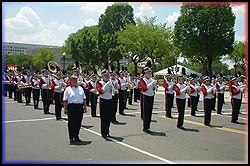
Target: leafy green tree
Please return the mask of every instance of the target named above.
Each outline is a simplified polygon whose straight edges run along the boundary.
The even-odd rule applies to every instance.
[[[9,64],[13,64],[17,66],[17,68],[20,68],[21,70],[22,67],[26,69],[29,66],[31,69],[34,68],[33,63],[32,65],[33,60],[33,56],[32,55],[28,55],[24,54],[22,55],[16,54],[12,54],[14,55],[5,55],[5,65],[7,66]]]
[[[235,20],[235,16],[229,3],[225,3],[221,5],[204,5],[190,4],[186,3],[181,6],[181,15],[175,23],[174,33],[175,37],[174,40],[176,47],[178,47],[185,57],[191,57],[196,56],[192,59],[197,59],[204,62],[203,64],[204,65],[210,76],[212,76],[212,65],[213,61],[224,55],[233,52],[233,46],[235,33],[234,28]],[[205,62],[207,65],[204,64]]]
[[[231,61],[235,66],[234,65],[235,71],[235,75],[236,73],[236,68],[240,68],[244,73],[245,75],[246,71],[246,44],[247,43],[243,42],[238,41],[240,42],[235,42],[234,47],[234,51],[231,53],[227,55],[225,59]]]
[[[129,54],[131,59],[133,63],[137,66],[137,63],[142,61],[149,57],[152,59],[153,63],[153,68],[155,71],[155,62],[157,62],[162,63],[162,59],[167,58],[174,56],[172,52],[173,52],[172,36],[173,36],[170,28],[165,28],[167,24],[164,24],[156,25],[156,17],[149,18],[145,17],[145,21],[144,22],[139,18],[136,19],[136,26],[131,24],[127,24],[125,30],[118,35],[120,41],[123,45],[125,49]],[[135,69],[137,68],[136,66]]]
[[[44,69],[48,63],[49,61],[53,61],[54,58],[55,60],[56,55],[54,50],[47,49],[45,48],[41,48],[39,52],[33,57],[33,66],[37,68],[38,69]]]
[[[135,24],[133,10],[132,6],[131,6],[127,3],[115,3],[114,5],[108,6],[104,14],[100,15],[98,24],[100,28],[98,41],[100,56],[104,58],[107,62],[110,58],[111,61],[117,61],[117,68],[120,68],[119,60],[123,58],[123,54],[124,54],[122,46],[119,42],[118,37],[115,32],[123,31],[125,28],[125,24]]]

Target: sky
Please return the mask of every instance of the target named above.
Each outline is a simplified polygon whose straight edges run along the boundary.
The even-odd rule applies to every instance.
[[[114,2],[2,2],[2,26],[3,41],[8,42],[51,45],[62,46],[69,35],[86,26],[98,25],[98,20],[100,15],[105,13],[107,6],[111,6]],[[163,23],[167,23],[167,26],[174,27],[174,23],[180,14],[180,10],[181,2],[177,3],[171,2],[134,2],[129,4],[133,7],[135,19],[138,17],[143,19],[144,16],[157,18],[157,24]],[[248,25],[247,20],[247,11],[248,3],[232,3],[232,10],[236,17],[235,28],[235,41],[245,41],[247,34],[246,30]]]

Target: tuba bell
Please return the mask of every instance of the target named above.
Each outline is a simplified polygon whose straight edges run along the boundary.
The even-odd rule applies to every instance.
[[[49,61],[47,65],[50,72],[55,73],[57,72],[57,68],[55,68],[59,65],[54,61]]]

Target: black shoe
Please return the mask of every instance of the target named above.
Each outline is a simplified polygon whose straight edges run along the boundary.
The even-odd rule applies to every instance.
[[[97,115],[90,115],[93,117],[97,117]]]
[[[112,121],[113,125],[114,124],[120,123],[119,122],[115,120],[116,121]]]
[[[107,135],[102,135],[102,137],[106,139],[107,137]]]
[[[209,124],[205,124],[203,125],[211,127],[211,125]]]
[[[43,114],[50,114],[50,112],[46,112]]]
[[[150,133],[152,132],[148,129],[143,129],[143,132]]]
[[[118,113],[121,115],[125,115],[125,113]]]
[[[177,128],[182,129],[182,130],[185,129],[183,126],[177,126]]]
[[[59,117],[56,117],[56,120],[61,120],[63,118]]]
[[[239,124],[239,122],[237,121],[230,121],[233,123]]]
[[[70,139],[70,144],[75,144],[75,141],[72,139]]]
[[[191,114],[191,116],[197,116],[195,114]]]
[[[79,143],[83,141],[82,140],[78,138],[74,140],[76,141],[75,142]]]

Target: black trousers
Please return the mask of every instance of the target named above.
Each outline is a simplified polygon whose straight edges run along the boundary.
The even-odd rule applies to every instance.
[[[68,113],[68,129],[69,139],[77,139],[79,138],[79,134],[83,117],[83,111],[84,113],[83,104],[69,104],[67,105]]]
[[[144,98],[143,105],[143,130],[151,129],[150,128],[151,120],[152,116],[153,104],[154,100],[154,96],[149,96],[143,95],[143,100]]]
[[[125,94],[124,105],[124,109],[127,108],[127,101],[129,97],[129,91],[127,90],[125,90]]]
[[[204,99],[204,125],[210,125],[211,119],[211,112],[213,108],[212,102],[213,103],[214,102],[213,99]]]
[[[19,89],[16,89],[16,98],[18,103],[21,103],[22,101],[22,96],[23,90]]]
[[[137,100],[140,100],[140,90],[137,88],[138,89],[134,88],[134,102],[137,102]]]
[[[94,92],[89,92],[91,107],[91,114],[92,116],[96,116],[96,112],[97,104],[98,95],[93,93]]]
[[[119,113],[121,113],[119,114],[124,113],[125,105],[125,104],[126,100],[125,102],[126,96],[125,97],[126,93],[126,90],[119,90]]]
[[[53,91],[48,89],[42,89],[41,92],[43,105],[44,113],[49,113],[49,109],[50,105],[53,101],[52,95],[53,97]]]
[[[166,115],[167,117],[171,117],[172,115],[171,114],[171,110],[173,106],[173,104],[174,94],[171,94],[165,93],[165,107]]]
[[[141,115],[141,119],[143,119],[143,111],[144,113],[143,109],[144,97],[143,93],[140,93],[140,101]]]
[[[241,99],[237,99],[233,98],[231,99],[232,111],[232,115],[231,120],[232,122],[236,122],[238,120],[238,116],[240,111],[241,103]]]
[[[134,90],[132,89],[131,88],[129,92],[128,101],[129,105],[132,105],[132,101],[133,93]]]
[[[9,98],[12,98],[13,88],[13,84],[7,84],[8,90],[8,94]]]
[[[86,98],[86,105],[89,106],[90,98],[90,93],[88,89],[83,88],[84,90],[84,91]]]
[[[101,125],[100,127],[102,136],[107,136],[107,134],[109,134],[110,123],[112,119],[112,105],[113,107],[112,99],[108,99],[110,100],[100,98],[99,100],[100,112]]]
[[[216,102],[216,94],[215,92],[214,97],[212,100],[212,104],[211,102],[212,106],[211,104],[212,110],[215,110]]]
[[[191,115],[195,116],[195,113],[197,109],[198,101],[198,97],[196,96],[190,96],[191,110]]]
[[[61,118],[61,113],[63,105],[63,92],[57,93],[59,92],[54,92],[55,107],[55,114],[56,118]]]
[[[113,110],[112,113],[112,117],[111,121],[117,121],[116,118],[117,109],[118,103],[118,94],[115,94],[112,98],[113,108],[112,106]]]
[[[12,85],[12,89],[14,94],[14,101],[18,100],[17,97],[17,85]]]
[[[223,93],[218,93],[218,97],[217,106],[217,114],[221,114],[223,105],[224,103],[224,93],[222,94]]]
[[[186,99],[182,99],[176,98],[176,102],[177,106],[178,114],[177,127],[183,127],[184,118],[185,110]]]
[[[32,91],[33,95],[33,101],[35,110],[36,109],[38,109],[40,94],[40,89],[34,89],[33,87]]]
[[[30,103],[31,103],[31,97],[32,87],[28,87],[30,88],[25,88],[24,91],[25,97],[26,105]]]

